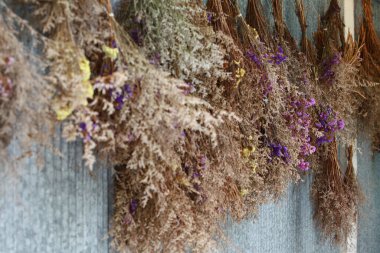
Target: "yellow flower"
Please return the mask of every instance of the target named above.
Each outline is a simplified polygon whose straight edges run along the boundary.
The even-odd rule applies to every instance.
[[[236,76],[237,78],[241,78],[244,77],[244,76],[246,72],[243,68],[238,68],[236,72]]]
[[[67,106],[60,108],[59,108],[55,110],[57,117],[57,119],[61,121],[68,117],[71,113],[72,113],[73,109],[71,106],[67,105]]]
[[[103,44],[102,49],[106,57],[110,58],[112,61],[117,59],[119,51],[118,52],[118,48],[111,48],[105,45],[104,46]]]
[[[253,161],[251,161],[250,164],[250,166],[253,172],[256,173],[257,165],[257,163]]]
[[[240,191],[240,195],[243,197],[246,196],[249,192],[247,189],[243,189]]]
[[[94,90],[92,85],[90,81],[91,73],[90,62],[84,57],[79,60],[79,68],[81,72],[83,78],[81,84],[80,90],[78,96],[79,103],[84,106],[88,104],[87,100],[88,98],[92,99],[94,94]],[[75,108],[72,104],[66,104],[65,106],[61,106],[55,109],[54,109],[56,113],[57,117],[57,120],[61,121],[65,119],[73,112]]]
[[[84,57],[80,59],[79,63],[79,67],[82,73],[83,77],[83,81],[88,81],[90,79],[91,75],[90,62]]]
[[[249,148],[244,148],[242,152],[242,154],[244,158],[248,158],[251,154],[251,149]]]

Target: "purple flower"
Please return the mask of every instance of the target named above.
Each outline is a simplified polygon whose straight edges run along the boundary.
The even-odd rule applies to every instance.
[[[129,98],[131,98],[133,94],[133,91],[130,85],[126,83],[123,87],[124,92],[126,93]]]
[[[121,110],[124,104],[124,96],[125,95],[122,94],[118,95],[115,99],[115,101],[117,104],[115,108],[117,110]]]
[[[130,36],[136,44],[137,45],[141,47],[143,44],[143,40],[142,35],[140,30],[135,28],[135,29],[130,30],[129,35],[130,33]]]
[[[326,58],[322,64],[322,71],[320,77],[321,80],[329,84],[332,84],[335,78],[334,66],[339,64],[341,60],[341,55],[340,53],[336,53],[332,58]]]
[[[79,122],[79,126],[82,131],[86,131],[86,127],[87,129],[86,124],[85,122],[81,122],[80,124]]]
[[[263,63],[262,62],[259,57],[252,52],[250,51],[249,51],[245,54],[247,54],[247,57],[259,67],[261,67]]]
[[[337,125],[339,130],[343,129],[345,127],[345,123],[343,119],[341,119],[337,121]]]
[[[183,93],[185,94],[183,95],[188,95],[194,93],[196,90],[193,83],[189,82],[191,83],[186,83],[188,87],[185,89]]]
[[[207,169],[207,157],[203,155],[202,154],[200,161],[201,168],[204,170]]]
[[[282,159],[286,162],[288,162],[290,158],[290,153],[289,155],[288,148],[285,146],[280,145],[282,144],[277,144],[274,143],[270,144],[270,149],[271,147],[272,151],[270,155],[273,159],[273,157],[278,157]]]
[[[161,60],[161,56],[160,53],[156,52],[158,53],[154,53],[151,57],[149,61],[150,63],[151,64],[156,66],[160,65]]]
[[[311,98],[308,102],[307,100],[305,107],[308,108],[315,105],[316,103],[315,99],[313,98]]]
[[[136,212],[138,207],[138,200],[134,199],[133,198],[130,202],[129,209],[129,211],[131,215],[135,215]]]
[[[279,65],[285,61],[286,61],[287,57],[284,53],[284,52],[281,46],[279,46],[278,49],[278,51],[269,58],[272,59],[268,62],[275,63],[277,65]]]
[[[310,169],[309,166],[310,166],[309,162],[305,161],[302,159],[301,158],[299,165],[298,163],[298,168],[303,171],[306,171]]]
[[[213,14],[211,12],[207,12],[207,19],[210,24],[212,21]]]

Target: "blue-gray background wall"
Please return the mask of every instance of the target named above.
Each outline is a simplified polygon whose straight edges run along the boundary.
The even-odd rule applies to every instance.
[[[35,158],[29,158],[9,166],[0,163],[0,253],[12,253],[89,252],[109,253],[107,234],[112,203],[112,178],[110,168],[103,164],[98,164],[91,175],[81,161],[81,145],[77,143],[66,144],[60,137],[60,128],[57,135],[52,141],[53,146],[59,149],[64,156],[56,156],[47,150],[43,151],[47,163],[41,168],[37,167]],[[309,174],[303,178],[303,182],[296,185],[290,185],[286,195],[277,203],[272,203],[262,206],[258,219],[244,221],[238,224],[229,220],[224,227],[229,241],[222,251],[230,253],[238,252],[279,253],[320,253],[339,252],[337,248],[320,241],[312,220],[312,210],[309,195],[312,178]],[[363,253],[380,252],[380,161],[380,156],[371,154],[369,138],[363,135],[358,139],[358,146],[361,153],[358,153],[358,176],[367,197],[365,204],[360,210],[358,226],[358,252]],[[317,27],[317,19],[328,7],[329,0],[305,0],[309,38]],[[294,37],[300,40],[300,30],[294,8],[294,0],[284,0],[284,16]],[[380,28],[380,4],[378,0],[373,0],[375,18],[378,32]],[[262,0],[267,16],[271,18],[270,0]],[[14,154],[18,153],[17,143],[13,143],[9,151]],[[357,25],[361,14],[359,2],[356,7]],[[244,12],[247,0],[241,0],[241,7]]]

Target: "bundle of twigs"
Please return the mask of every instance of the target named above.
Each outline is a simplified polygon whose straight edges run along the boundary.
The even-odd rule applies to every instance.
[[[353,225],[356,221],[358,206],[363,199],[357,179],[352,161],[353,157],[353,146],[347,148],[347,168],[343,179],[338,160],[337,145],[335,140],[328,148],[326,160],[324,164],[318,171],[315,176],[312,191],[312,196],[315,204],[314,213],[314,217],[317,227],[321,230],[322,234],[326,239],[330,239],[334,244],[344,244],[352,230]]]
[[[227,19],[226,15],[223,11],[222,1],[218,0],[210,0],[208,1],[207,2],[207,6],[208,14],[215,31],[221,31],[227,35],[231,37],[232,35],[226,19]]]
[[[347,193],[347,196],[351,205],[351,209],[352,211],[351,215],[353,218],[356,217],[358,209],[358,205],[363,201],[364,197],[359,184],[353,163],[353,147],[352,145],[347,148],[347,168],[344,177],[344,185],[346,189]]]
[[[338,0],[331,0],[328,10],[319,22],[318,29],[314,34],[315,45],[317,50],[317,55],[318,61],[322,61],[326,56],[329,56],[333,53],[338,52],[343,50],[345,42],[344,31],[344,24],[341,18],[340,13],[341,9],[339,5]]]
[[[272,39],[270,35],[270,30],[268,24],[268,22],[264,14],[264,10],[262,4],[260,0],[248,0],[246,20],[248,24],[252,27],[256,29],[261,39],[266,42],[269,43]]]
[[[360,30],[359,44],[363,43],[364,45],[362,51],[362,71],[364,76],[368,79],[376,82],[380,82],[380,40],[376,33],[373,18],[372,7],[371,0],[362,0],[363,12],[363,18]]]
[[[281,0],[272,0],[273,16],[274,18],[275,28],[281,44],[285,42],[287,42],[288,43],[290,48],[294,49],[298,48],[297,47],[296,43],[289,30],[284,20],[282,12],[283,8],[283,1]]]
[[[305,15],[304,4],[303,0],[295,0],[296,12],[299,22],[302,34],[300,46],[301,52],[303,52],[306,56],[309,62],[314,63],[316,60],[316,54],[314,45],[311,42],[307,37],[307,33],[306,32],[307,28],[307,24]]]

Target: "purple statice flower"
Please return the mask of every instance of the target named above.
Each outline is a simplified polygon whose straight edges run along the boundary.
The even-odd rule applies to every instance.
[[[130,202],[129,207],[129,211],[131,215],[135,215],[138,207],[138,200],[134,199],[133,198]]]
[[[270,155],[272,158],[277,157],[278,157],[285,161],[286,162],[288,162],[290,158],[290,155],[287,147],[286,146],[282,146],[281,144],[272,143],[269,145],[271,149],[272,150]]]
[[[339,64],[341,61],[341,55],[340,53],[336,53],[332,58],[325,59],[322,64],[322,71],[320,75],[320,80],[321,80],[326,83],[331,84],[333,84],[333,82],[335,78],[335,74],[334,70],[335,66]]]
[[[312,119],[310,113],[308,113],[311,107],[315,106],[316,102],[314,98],[306,99],[308,98],[301,98],[299,99],[292,99],[290,103],[290,110],[284,114],[284,117],[287,121],[289,128],[292,132],[292,137],[300,143],[300,149],[298,155],[302,161],[312,154],[316,152],[316,147],[311,144],[310,130],[312,126]],[[299,165],[300,170],[305,170],[309,167],[309,163],[304,162]]]
[[[116,105],[115,109],[117,110],[121,110],[124,104],[124,95],[122,94],[118,94],[120,95],[117,95],[114,101],[115,101],[117,105]]]
[[[312,99],[306,101],[305,106],[307,108],[314,106],[316,103],[315,99],[314,98],[310,98]]]
[[[158,53],[154,53],[150,58],[149,63],[156,66],[159,66],[161,61],[161,57],[160,53],[156,52]]]
[[[270,60],[268,61],[271,63],[275,63],[273,64],[279,65],[285,61],[286,61],[287,57],[284,53],[283,49],[280,45],[277,52],[270,56]]]
[[[321,137],[318,137],[316,141],[316,142],[318,146],[320,146],[325,143],[331,143],[333,140],[333,138],[329,136],[325,135]]]
[[[309,165],[310,166],[309,162],[308,162],[303,159],[301,159],[299,165],[298,163],[298,168],[302,171],[306,171],[310,169]]]
[[[200,167],[203,169],[201,170],[206,170],[207,168],[207,157],[204,155],[202,155],[200,159]]]
[[[300,154],[304,156],[308,156],[314,153],[315,153],[316,149],[316,147],[312,145],[311,144],[306,142],[306,143],[301,146],[301,150]]]
[[[126,99],[128,99],[132,98],[133,94],[133,89],[132,89],[130,84],[126,83],[125,83],[121,92],[116,92],[112,90],[110,95],[114,97],[114,101],[116,104],[115,109],[119,111],[122,109],[125,103]]]
[[[143,37],[140,29],[135,28],[131,30],[130,30],[129,34],[132,39],[139,47],[143,46]]]
[[[126,83],[123,87],[124,94],[129,98],[131,98],[133,94],[133,90],[130,85],[131,84]]]
[[[90,141],[91,137],[91,134],[87,127],[87,124],[84,122],[80,122],[79,125],[79,127],[82,133],[83,137],[83,141],[86,142]]]
[[[79,128],[83,131],[87,131],[87,127],[85,122],[81,122],[80,124],[79,122]]]
[[[272,83],[268,78],[267,74],[263,74],[260,79],[260,83],[263,89],[263,93],[264,97],[268,97],[268,96],[273,89],[273,87]]]
[[[111,43],[111,47],[113,48],[117,48],[117,44],[116,40],[112,40]]]
[[[207,12],[207,19],[208,23],[211,23],[212,22],[213,14],[211,12]]]
[[[345,127],[345,123],[343,119],[341,119],[337,121],[337,126],[339,130],[343,129]]]
[[[190,82],[186,83],[187,86],[183,92],[184,95],[188,95],[194,93],[196,90],[194,84]]]
[[[257,67],[262,67],[263,64],[261,59],[255,54],[251,51],[247,51],[247,53],[246,54],[249,59],[257,65]]]
[[[329,107],[326,108],[321,108],[321,110],[318,115],[319,116],[318,120],[319,121],[315,123],[315,127],[323,134],[318,138],[317,139],[317,143],[319,146],[325,143],[329,143],[333,141],[335,133],[335,132],[344,128],[344,121],[343,119],[339,119],[337,118],[337,114]]]

